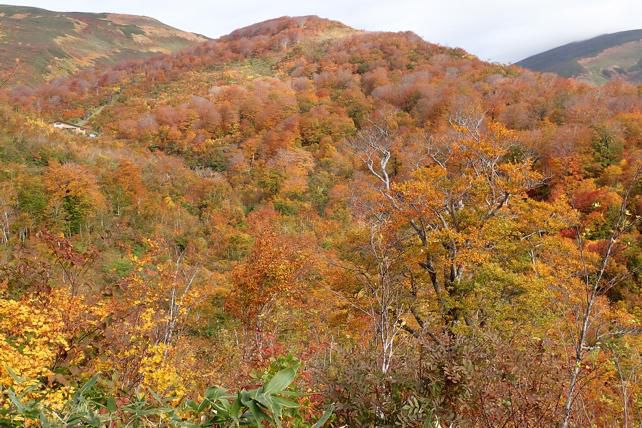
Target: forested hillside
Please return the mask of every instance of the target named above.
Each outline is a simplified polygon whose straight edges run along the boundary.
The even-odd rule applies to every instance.
[[[446,427],[635,426],[642,422],[642,297],[641,293],[642,137],[642,88],[616,81],[597,88],[573,80],[480,61],[464,51],[430,44],[412,33],[363,32],[317,17],[282,18],[257,24],[174,54],[87,71],[38,86],[4,88],[0,129],[0,424],[31,426],[45,423],[87,426],[227,426],[242,422],[321,427],[332,410],[328,426],[442,426]],[[92,139],[53,130],[48,121],[87,119],[100,136]],[[241,393],[228,396],[214,384]]]

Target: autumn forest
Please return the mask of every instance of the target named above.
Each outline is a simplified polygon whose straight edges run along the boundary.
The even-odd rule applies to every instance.
[[[484,62],[463,50],[431,44],[413,33],[361,32],[334,21],[310,16],[269,20],[174,52],[92,68],[30,86],[10,82],[16,65],[5,70],[0,91],[0,426],[147,427],[271,426],[304,427],[637,427],[642,422],[642,87],[618,79],[599,86],[515,66]],[[54,121],[77,124],[96,133],[95,138],[51,127]]]

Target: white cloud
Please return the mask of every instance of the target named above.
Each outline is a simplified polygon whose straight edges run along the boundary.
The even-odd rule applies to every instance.
[[[511,62],[570,41],[579,40],[608,32],[642,28],[642,0],[449,0],[297,0],[209,0],[112,0],[98,1],[76,0],[31,0],[12,3],[55,10],[130,13],[150,16],[176,27],[214,37],[226,34],[237,28],[267,19],[285,15],[289,16],[312,14],[341,21],[354,27],[368,30],[413,31],[428,41],[463,48],[484,59],[502,62]]]

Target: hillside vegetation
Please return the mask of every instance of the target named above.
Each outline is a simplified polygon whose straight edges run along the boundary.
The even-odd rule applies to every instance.
[[[84,68],[109,65],[128,60],[142,59],[159,54],[170,53],[206,40],[205,37],[175,29],[151,18],[129,15],[55,12],[31,7],[0,5],[0,72],[7,74],[11,84],[32,84],[72,74]]]
[[[597,88],[574,80],[481,61],[462,50],[432,45],[412,33],[359,32],[339,23],[311,16],[269,20],[175,53],[76,74],[32,88],[22,86],[6,89],[0,115],[0,421],[34,426],[37,420],[77,420],[89,426],[236,426],[245,423],[321,426],[331,411],[330,426],[508,426],[634,426],[642,421],[641,339],[642,88],[617,80]],[[61,116],[71,121],[85,119],[101,134],[96,140],[57,132],[46,123]],[[213,384],[241,393],[227,396]]]
[[[567,77],[573,77],[596,84],[601,84],[614,79],[622,79],[634,83],[642,83],[642,30],[631,30],[602,35],[586,40],[567,44],[535,55],[517,62],[517,65],[536,71],[551,72]]]

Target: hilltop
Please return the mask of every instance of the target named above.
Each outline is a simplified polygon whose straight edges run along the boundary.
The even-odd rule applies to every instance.
[[[97,13],[57,12],[31,7],[0,5],[0,72],[16,69],[15,75],[10,78],[9,84],[32,84],[63,76],[68,76],[84,68],[113,64],[129,60],[143,59],[154,55],[170,53],[206,40],[205,37],[176,29],[151,18],[140,16],[106,13]]]
[[[586,40],[571,43],[531,56],[515,64],[535,71],[550,72],[556,73],[562,76],[578,78],[596,84],[602,84],[610,80],[618,78],[635,83],[642,83],[642,29],[638,29],[602,35]]]

